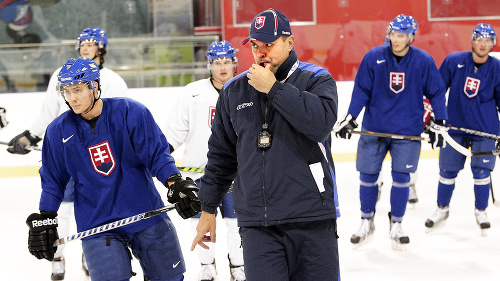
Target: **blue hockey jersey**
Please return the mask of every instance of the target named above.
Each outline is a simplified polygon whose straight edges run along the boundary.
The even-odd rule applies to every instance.
[[[449,88],[448,106],[449,122],[453,126],[471,129],[486,132],[492,134],[499,134],[499,120],[497,111],[500,106],[500,61],[494,57],[489,57],[486,62],[475,71],[475,64],[472,57],[472,52],[456,52],[447,56],[444,61],[439,70],[446,87]],[[458,136],[466,136],[466,133],[454,130],[450,130],[448,134]]]
[[[42,211],[57,212],[63,198],[65,186],[69,179],[73,178],[75,182],[75,214],[78,231],[83,230],[165,206],[152,180],[152,175],[156,176],[163,184],[169,176],[179,172],[169,151],[168,143],[149,110],[141,104],[128,98],[103,99],[102,112],[96,124],[94,133],[88,123],[70,109],[58,117],[48,126],[43,143],[41,176],[42,192],[39,207]],[[107,232],[107,234],[136,232],[154,225],[164,218],[166,214],[135,223]]]
[[[445,101],[445,87],[434,61],[426,52],[417,48],[410,46],[406,55],[398,63],[389,45],[374,47],[364,56],[356,76],[350,105],[347,112],[356,118],[364,107],[365,109],[362,125],[368,131],[406,135],[420,135],[423,131],[423,117],[424,113],[423,100],[424,96],[428,98],[432,106],[437,120],[447,120],[447,115]]]

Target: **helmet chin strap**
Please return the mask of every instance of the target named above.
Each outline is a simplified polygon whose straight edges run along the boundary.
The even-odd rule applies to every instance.
[[[93,92],[93,97],[94,97],[92,105],[89,109],[79,115],[85,115],[89,113],[94,107],[96,103],[100,98],[100,93],[101,95],[100,89],[100,85],[96,90],[98,91],[98,95],[96,99],[95,94],[94,90]]]

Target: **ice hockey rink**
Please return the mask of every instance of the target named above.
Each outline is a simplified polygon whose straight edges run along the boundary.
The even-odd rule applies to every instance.
[[[433,151],[428,144],[423,144],[416,188],[419,199],[417,204],[408,207],[403,223],[403,229],[410,238],[410,243],[404,251],[393,249],[389,238],[389,222],[388,217],[391,180],[390,173],[390,159],[386,159],[382,172],[384,183],[375,219],[376,230],[373,241],[354,250],[349,240],[360,224],[359,180],[354,161],[357,139],[355,135],[351,140],[333,139],[332,152],[335,161],[341,216],[338,220],[340,267],[342,280],[382,280],[386,281],[415,280],[500,280],[500,207],[490,204],[487,210],[492,227],[484,237],[475,221],[473,184],[469,161],[457,178],[455,191],[450,207],[450,215],[445,226],[427,234],[424,221],[435,212],[438,177],[438,151]],[[0,233],[0,280],[50,280],[51,267],[50,262],[37,259],[29,254],[27,247],[28,230],[25,221],[29,214],[38,211],[38,202],[41,190],[39,177],[36,172],[41,163],[41,153],[34,151],[27,155],[11,155],[5,151],[6,146],[0,146],[0,209],[2,225]],[[0,106],[7,108],[7,116],[10,123],[0,134],[0,141],[7,141],[29,127],[40,107],[43,97],[41,93],[24,94],[0,94]],[[180,92],[180,88],[156,88],[152,89],[131,89],[131,97],[144,103],[150,108],[160,126],[166,122],[165,115],[175,96]],[[174,210],[168,213],[176,226],[187,267],[184,280],[192,281],[197,280],[199,265],[195,253],[190,251],[193,234],[190,221],[181,219]],[[66,268],[66,280],[86,280],[81,269],[81,241],[72,241],[65,248]],[[225,238],[225,223],[219,217],[218,224],[216,258],[218,281],[230,281]],[[339,116],[347,111],[352,83],[339,81]],[[500,174],[498,166],[492,174],[497,200],[500,200]],[[134,258],[133,270],[138,274],[130,280],[143,280],[139,263]],[[157,187],[166,200],[166,189],[158,182]],[[181,150],[173,154],[181,162]],[[71,234],[77,231],[73,224]]]

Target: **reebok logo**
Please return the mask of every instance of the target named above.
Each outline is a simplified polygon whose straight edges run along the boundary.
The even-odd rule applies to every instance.
[[[58,221],[57,218],[51,219],[52,218],[48,218],[43,220],[38,220],[32,221],[32,224],[33,228],[38,227],[52,225],[57,225]]]
[[[178,263],[173,264],[173,268],[175,269],[180,263],[180,261],[176,262]]]
[[[377,64],[380,64],[386,61],[384,60],[377,60],[377,62],[376,60]]]
[[[65,143],[74,136],[74,134],[69,137],[65,139],[64,137],[62,140],[62,142]]]
[[[458,64],[457,67],[459,68],[463,68],[465,66],[462,64]]]

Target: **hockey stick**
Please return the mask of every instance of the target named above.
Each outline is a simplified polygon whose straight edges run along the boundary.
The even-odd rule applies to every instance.
[[[498,150],[486,151],[482,152],[472,151],[462,146],[457,142],[450,136],[449,135],[445,127],[442,127],[439,132],[450,146],[451,146],[458,152],[468,157],[481,156],[483,156],[500,155],[500,151]]]
[[[479,156],[483,156],[500,155],[500,150],[496,150],[481,152],[470,151],[469,149],[462,146],[451,137],[448,133],[445,126],[439,132],[450,146],[452,147],[460,153],[468,157]],[[392,134],[384,133],[380,133],[368,131],[357,131],[351,130],[350,132],[353,134],[366,135],[371,136],[384,137],[398,139],[418,140],[423,141],[421,140],[429,141],[429,138],[425,137],[417,136],[412,136]]]
[[[167,212],[175,208],[176,205],[172,204],[167,206],[143,213],[133,216],[116,221],[103,225],[87,230],[56,240],[53,245],[55,247],[70,242],[70,241],[82,239],[86,237],[92,236],[97,234],[124,226],[145,219]]]
[[[462,146],[457,142],[450,136],[449,135],[445,127],[441,127],[439,131],[439,134],[441,134],[446,142],[458,152],[466,156],[470,157],[472,156],[472,152],[468,149]]]
[[[449,135],[445,127],[442,127],[439,132],[450,146],[451,146],[460,153],[467,157],[488,156],[496,155],[500,155],[500,150],[485,151],[483,152],[472,151],[462,146],[457,142],[450,136]]]
[[[32,150],[38,151],[42,151],[42,148],[38,146],[26,146],[23,148],[29,150],[34,151]],[[8,147],[8,142],[6,142],[0,141],[1,146],[2,145],[7,145]]]
[[[475,135],[489,138],[493,139],[498,140],[500,139],[500,136],[498,136],[494,134],[487,133],[480,131],[464,128],[457,127],[449,125],[445,126],[453,130],[461,131],[466,133]]]
[[[490,175],[490,189],[492,201],[493,205],[498,206],[500,206],[500,203],[496,201],[494,194],[494,192],[492,178],[491,173]]]
[[[413,136],[403,135],[384,133],[380,133],[368,131],[358,131],[350,130],[349,132],[353,134],[365,135],[370,136],[383,137],[397,139],[401,139],[414,140],[423,141],[421,140],[429,141],[429,138],[418,136]]]
[[[205,173],[205,169],[201,168],[188,167],[184,167],[180,166],[177,168],[181,171],[188,172],[201,173]]]

